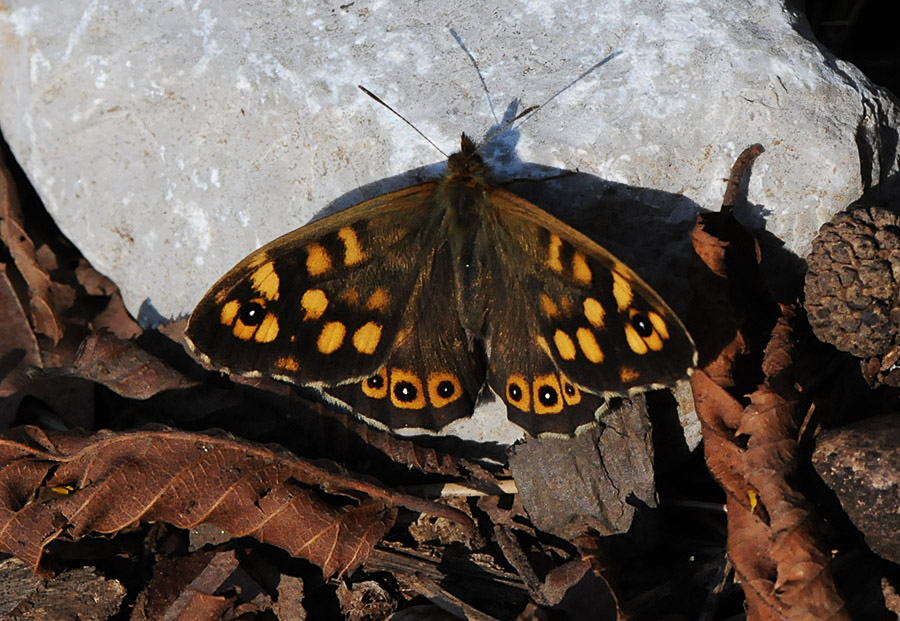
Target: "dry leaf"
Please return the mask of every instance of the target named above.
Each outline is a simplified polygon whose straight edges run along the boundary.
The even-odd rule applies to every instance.
[[[22,215],[14,189],[11,175],[4,167],[0,166],[0,241],[8,248],[12,261],[28,288],[28,312],[35,331],[48,337],[55,346],[61,339],[64,331],[57,316],[57,304],[54,298],[54,286],[48,273],[42,268],[38,260],[35,247],[25,230]]]
[[[233,438],[151,429],[127,433],[100,432],[88,436],[48,432],[30,426],[12,430],[0,436],[0,550],[14,554],[37,570],[44,546],[59,536],[74,541],[91,532],[112,534],[140,521],[163,521],[184,529],[203,523],[214,524],[235,537],[250,536],[318,564],[326,576],[340,575],[362,562],[393,523],[397,504],[465,521],[469,518],[445,506],[392,492],[301,459]]]
[[[180,389],[198,385],[199,382],[189,379],[172,368],[162,360],[140,348],[134,340],[123,340],[105,330],[91,333],[82,343],[78,350],[71,373],[78,376],[104,385],[120,395],[131,399],[147,399],[165,390]]]
[[[758,247],[732,216],[729,208],[714,218],[703,218],[694,240],[708,238],[709,222],[715,222],[715,243],[703,243],[703,263],[714,277],[698,282],[696,318],[716,318],[710,325],[718,335],[698,342],[704,367],[691,376],[696,406],[703,428],[704,447],[708,468],[726,492],[728,513],[728,554],[744,589],[749,619],[846,619],[844,604],[833,583],[826,553],[821,549],[805,497],[789,485],[797,470],[797,397],[788,373],[793,361],[792,311],[783,307],[773,328],[770,297],[761,288],[757,267],[760,258]],[[726,206],[733,203],[737,185],[749,160],[745,158],[736,164],[726,196]],[[745,407],[727,389],[759,382]]]

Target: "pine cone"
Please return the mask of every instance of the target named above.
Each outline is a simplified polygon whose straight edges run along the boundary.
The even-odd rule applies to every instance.
[[[849,210],[838,214],[821,228],[812,245],[805,284],[806,308],[810,324],[819,339],[860,358],[878,358],[887,363],[888,368],[874,360],[865,361],[862,367],[874,370],[873,364],[883,371],[892,369],[900,337],[900,242],[900,216],[882,206],[855,207]]]

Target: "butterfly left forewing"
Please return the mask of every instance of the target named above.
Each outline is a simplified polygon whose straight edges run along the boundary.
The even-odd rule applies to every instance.
[[[274,377],[302,385],[327,386],[372,373],[381,366],[399,329],[398,317],[407,301],[427,255],[420,253],[422,244],[434,244],[435,227],[428,224],[432,214],[427,206],[434,184],[426,184],[384,195],[286,234],[247,256],[212,287],[195,309],[185,330],[189,342],[211,366],[236,374]]]

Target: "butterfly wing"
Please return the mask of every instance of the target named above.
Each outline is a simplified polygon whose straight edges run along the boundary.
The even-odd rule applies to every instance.
[[[430,260],[423,265],[407,307],[400,319],[398,334],[384,362],[374,374],[360,381],[355,381],[328,389],[327,393],[349,406],[365,418],[391,429],[418,428],[425,430],[438,430],[454,420],[471,415],[485,378],[484,355],[478,344],[470,339],[459,321],[457,311],[458,298],[452,274],[452,258],[447,245],[443,243],[435,249]]]
[[[504,304],[491,305],[486,337],[489,347],[488,382],[507,404],[510,418],[533,433],[570,431],[593,421],[601,394],[622,394],[669,384],[685,376],[696,363],[696,349],[687,331],[670,307],[628,267],[595,242],[523,199],[501,189],[494,189],[488,197],[497,217],[497,242],[489,259],[485,286],[496,291],[502,283],[508,297]],[[511,335],[508,326],[519,326]]]
[[[250,376],[268,376],[327,391],[365,416],[388,426],[439,427],[457,417],[470,415],[484,376],[483,363],[470,349],[455,314],[453,281],[436,277],[448,256],[440,238],[440,213],[433,208],[434,184],[424,184],[387,194],[318,221],[278,238],[241,261],[210,289],[193,312],[186,330],[187,339],[206,362],[227,372]],[[427,331],[415,322],[422,316],[435,323]]]
[[[627,267],[594,242],[521,198],[494,186],[474,143],[463,135],[460,152],[449,157],[447,173],[437,182],[415,186],[376,198],[285,235],[247,257],[214,285],[195,309],[186,331],[189,342],[208,363],[228,372],[252,376],[267,376],[321,389],[371,421],[390,428],[411,427],[436,430],[454,419],[470,415],[485,378],[508,406],[509,418],[533,434],[552,433],[568,434],[593,421],[605,393],[624,393],[671,382],[683,376],[695,362],[695,348],[683,325],[658,295]]]

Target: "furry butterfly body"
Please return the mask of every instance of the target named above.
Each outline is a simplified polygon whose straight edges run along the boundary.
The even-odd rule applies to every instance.
[[[234,374],[273,377],[299,385],[314,387],[383,428],[437,430],[457,419],[469,416],[486,384],[507,404],[508,418],[531,434],[570,434],[593,423],[606,393],[622,394],[671,383],[687,374],[697,358],[693,342],[677,316],[635,273],[595,242],[523,199],[495,185],[473,142],[464,135],[460,152],[450,156],[445,174],[440,179],[382,195],[286,234],[246,257],[209,290],[192,314],[186,332],[189,343],[209,365]]]

